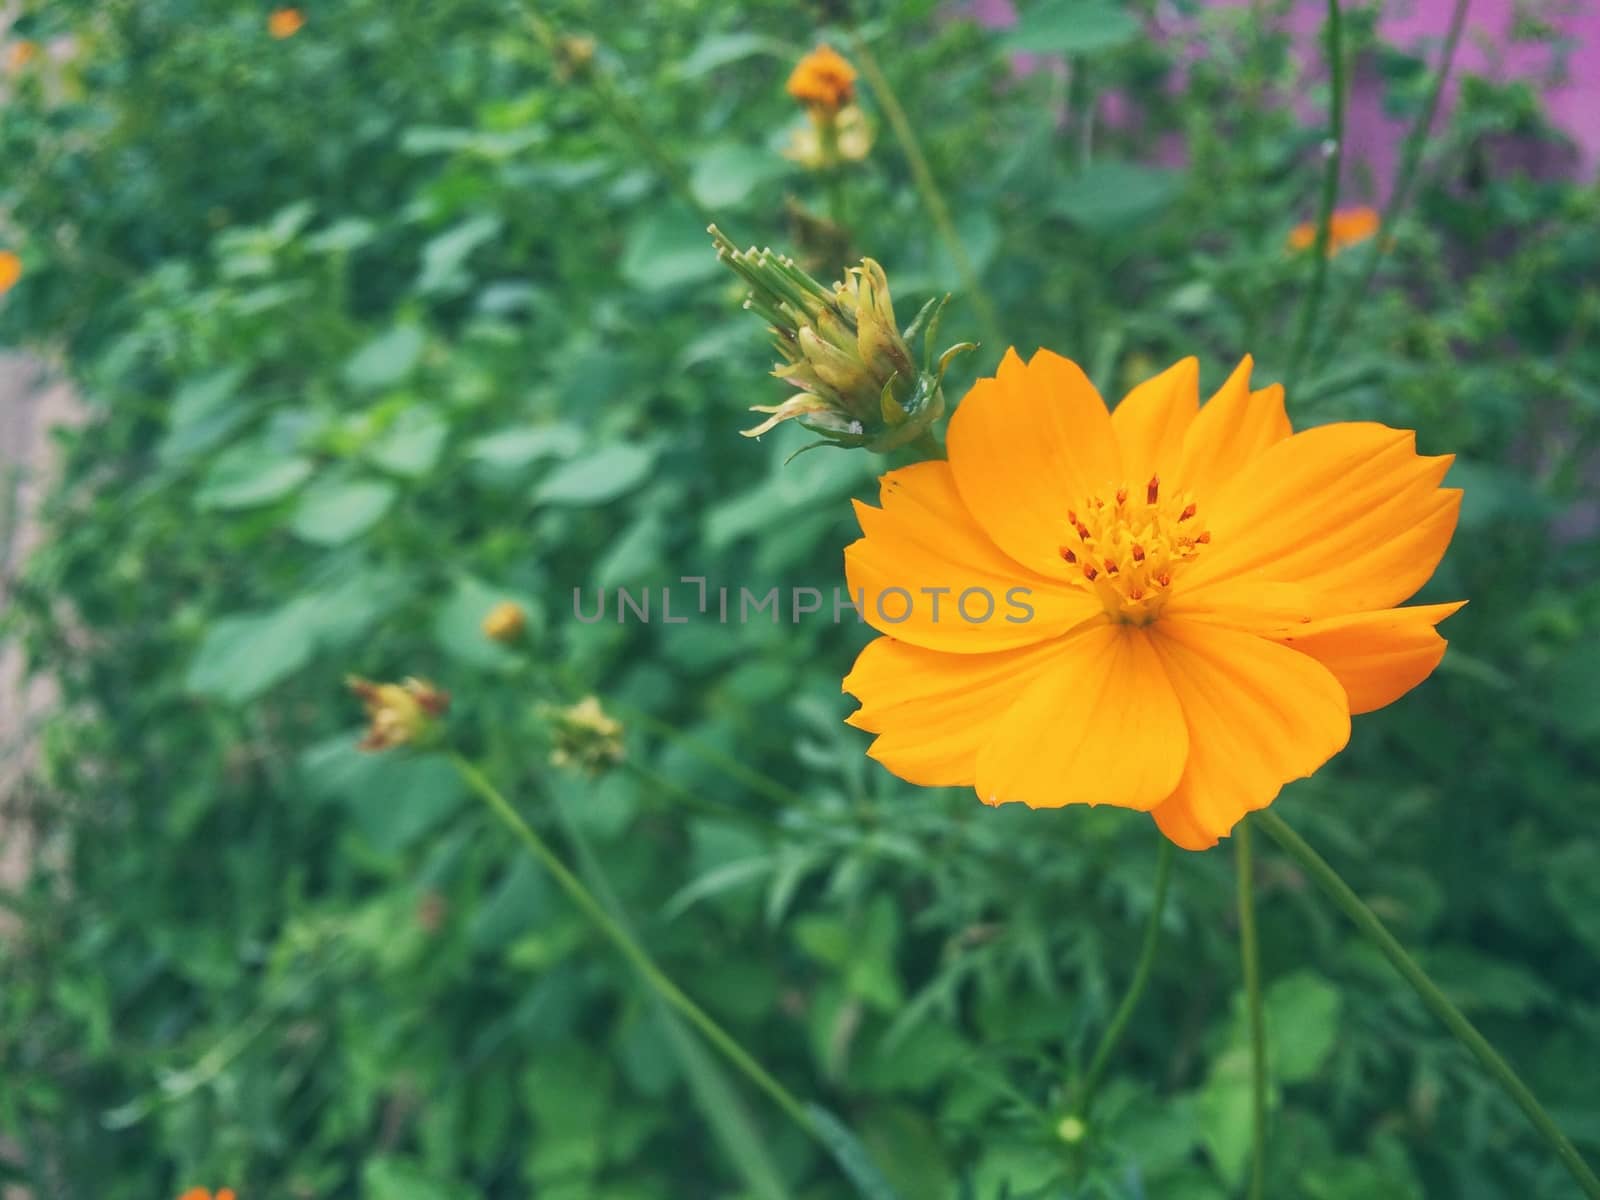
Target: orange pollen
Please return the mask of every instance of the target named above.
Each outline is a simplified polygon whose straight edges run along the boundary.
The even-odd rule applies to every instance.
[[[1194,535],[1178,532],[1181,525],[1196,518],[1198,506],[1191,496],[1180,491],[1162,498],[1159,477],[1152,476],[1145,490],[1146,503],[1129,503],[1130,489],[1126,484],[1084,498],[1066,512],[1070,535],[1058,549],[1063,561],[1080,567],[1082,586],[1087,585],[1113,620],[1140,626],[1156,620],[1170,597],[1171,588],[1184,563],[1191,562],[1212,539],[1208,530]],[[1113,496],[1116,504],[1107,504],[1105,496]]]

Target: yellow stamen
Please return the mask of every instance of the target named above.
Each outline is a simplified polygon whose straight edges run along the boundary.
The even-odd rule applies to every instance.
[[[1123,485],[1114,489],[1115,504],[1107,504],[1101,496],[1090,496],[1066,512],[1069,537],[1059,548],[1064,563],[1080,566],[1082,581],[1093,591],[1113,620],[1140,625],[1153,621],[1167,602],[1175,571],[1198,555],[1201,547],[1211,541],[1210,531],[1178,533],[1178,527],[1195,519],[1199,507],[1191,497],[1182,493],[1161,498],[1159,478],[1152,476],[1145,488],[1146,504],[1128,504],[1129,487]]]

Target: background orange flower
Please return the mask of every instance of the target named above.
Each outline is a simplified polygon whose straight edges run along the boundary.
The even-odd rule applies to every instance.
[[[305,22],[305,16],[301,10],[292,7],[274,10],[268,17],[268,29],[271,36],[280,40],[293,36],[302,28]]]
[[[1378,212],[1372,208],[1363,206],[1336,210],[1330,217],[1327,251],[1329,256],[1371,238],[1378,231],[1380,220]],[[1317,225],[1313,222],[1305,222],[1298,225],[1292,230],[1287,240],[1290,248],[1297,251],[1309,249],[1316,243]]]
[[[786,90],[793,97],[804,104],[832,111],[836,110],[853,99],[856,71],[848,61],[824,43],[800,60],[787,81]]]
[[[0,250],[0,296],[8,291],[18,282],[22,274],[22,265],[20,257],[14,252],[10,250]]]

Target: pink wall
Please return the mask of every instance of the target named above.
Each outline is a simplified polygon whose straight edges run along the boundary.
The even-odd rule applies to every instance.
[[[1549,121],[1571,141],[1571,147],[1520,147],[1509,161],[1542,174],[1555,171],[1592,177],[1600,160],[1600,0],[1471,0],[1466,28],[1441,105],[1441,122],[1455,104],[1464,72],[1498,82],[1526,81],[1541,99]],[[1407,124],[1384,113],[1382,83],[1374,63],[1358,63],[1347,109],[1345,202],[1381,201],[1393,178]],[[1435,65],[1453,10],[1453,0],[1387,0],[1377,27],[1382,40]],[[1322,0],[1297,0],[1286,26],[1313,78],[1323,74],[1321,36],[1326,8]],[[967,10],[980,24],[1003,29],[1017,20],[1013,0],[971,0]],[[1193,22],[1174,13],[1162,13],[1155,35],[1191,41],[1193,55],[1205,53],[1204,43]],[[1550,31],[1537,39],[1514,37],[1517,9]],[[1048,59],[1019,54],[1014,61],[1019,74],[1056,66]],[[1101,116],[1115,124],[1125,108],[1121,97],[1108,96]],[[1308,122],[1321,117],[1316,108],[1303,100],[1297,104]],[[1243,0],[1211,0],[1215,4],[1237,4]]]

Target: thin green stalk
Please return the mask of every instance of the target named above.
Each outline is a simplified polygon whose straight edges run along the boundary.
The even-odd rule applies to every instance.
[[[1172,842],[1163,836],[1160,841],[1152,902],[1143,937],[1141,951],[1127,989],[1105,1030],[1086,1070],[1080,1087],[1077,1111],[1080,1118],[1087,1118],[1098,1086],[1149,981],[1157,948],[1174,854]]]
[[[577,69],[613,120],[627,133],[680,199],[706,224],[714,223],[715,215],[699,201],[682,166],[667,152],[649,129],[637,107],[617,86],[599,63],[592,60]],[[560,62],[561,41],[554,28],[535,11],[525,14],[532,32],[555,61]]]
[[[1456,0],[1442,49],[1442,55],[1427,98],[1407,135],[1396,180],[1380,216],[1379,233],[1366,247],[1359,275],[1328,325],[1329,333],[1319,348],[1324,355],[1334,350],[1370,286],[1381,260],[1392,241],[1392,229],[1408,203],[1445,84],[1451,72],[1471,0]]]
[[[980,281],[952,220],[949,208],[933,175],[905,112],[872,52],[858,32],[850,34],[852,51],[879,102],[911,169],[914,183],[940,237],[944,242],[962,279],[963,286],[976,308],[985,337],[997,353],[1006,343],[995,306]]]
[[[1242,961],[1249,1019],[1252,1095],[1252,1168],[1248,1194],[1249,1200],[1262,1200],[1265,1193],[1265,1169],[1267,1089],[1266,1049],[1259,952],[1253,893],[1253,861],[1251,824],[1248,816],[1234,832],[1237,861],[1237,897]]]
[[[661,1025],[682,1069],[689,1088],[701,1106],[714,1133],[753,1194],[766,1200],[789,1200],[789,1194],[763,1140],[722,1069],[659,996],[654,1000]],[[599,900],[629,937],[637,938],[632,922],[579,823],[575,820],[565,794],[553,797],[553,806],[565,834],[575,853],[579,877],[586,880]]]
[[[1591,1200],[1600,1200],[1600,1180],[1513,1069],[1430,978],[1343,879],[1309,844],[1275,814],[1262,810],[1253,820],[1300,864],[1326,894],[1378,948],[1416,992],[1427,1008],[1471,1053],[1518,1106]]]
[[[804,796],[760,771],[698,741],[674,726],[640,709],[613,702],[613,709],[626,720],[645,726],[732,778],[782,805],[804,808],[808,805]]]
[[[1292,391],[1312,333],[1326,287],[1331,220],[1340,181],[1344,133],[1345,84],[1340,0],[1328,0],[1328,17],[1326,31],[1330,70],[1330,133],[1317,224],[1317,236],[1312,250],[1314,266],[1310,289],[1302,305],[1299,324],[1285,377],[1285,386]]]
[[[454,752],[449,757],[462,778],[498,818],[540,862],[577,907],[599,928],[663,1001],[699,1030],[728,1061],[777,1104],[801,1129],[827,1146],[805,1106],[767,1071],[705,1011],[683,991],[655,964],[648,954],[514,808],[477,767]]]

